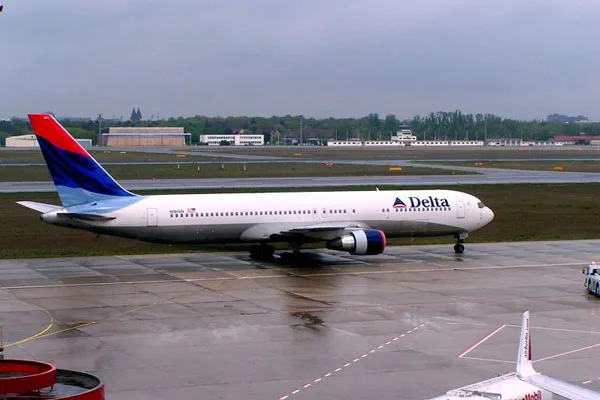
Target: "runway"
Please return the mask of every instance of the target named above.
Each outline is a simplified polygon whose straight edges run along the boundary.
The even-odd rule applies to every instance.
[[[85,370],[101,377],[106,382],[107,398],[114,399],[318,399],[426,399],[457,387],[512,371],[517,349],[521,312],[532,311],[533,355],[538,371],[600,391],[596,366],[600,356],[599,299],[584,294],[582,267],[599,256],[600,240],[581,241],[469,244],[464,255],[456,256],[448,245],[390,247],[380,256],[348,256],[330,251],[315,251],[293,265],[271,262],[256,262],[240,252],[0,261],[0,312],[7,357],[37,358],[55,363],[64,368]]]
[[[600,173],[539,171],[532,171],[501,169],[480,169],[468,167],[446,167],[455,170],[463,169],[470,172],[477,171],[480,175],[438,175],[416,176],[366,176],[332,177],[298,177],[276,178],[239,178],[217,179],[190,179],[124,180],[120,182],[124,187],[132,191],[141,190],[168,190],[242,188],[309,187],[344,186],[376,186],[391,185],[420,186],[439,186],[477,184],[560,183],[600,183]],[[55,191],[54,185],[50,182],[0,182],[0,193],[39,192],[48,192]],[[429,167],[441,168],[445,166],[434,166],[429,163]]]

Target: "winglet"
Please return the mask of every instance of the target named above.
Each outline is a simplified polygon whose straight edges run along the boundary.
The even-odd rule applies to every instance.
[[[533,367],[531,357],[531,344],[530,321],[529,311],[525,311],[523,315],[522,325],[518,353],[517,365],[516,372],[519,377],[523,378],[538,374]]]

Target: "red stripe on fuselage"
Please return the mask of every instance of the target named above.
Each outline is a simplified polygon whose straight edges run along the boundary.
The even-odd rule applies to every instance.
[[[58,148],[90,158],[90,156],[84,148],[78,143],[72,137],[56,120],[51,114],[28,114],[34,133],[39,136],[45,139],[50,143]]]

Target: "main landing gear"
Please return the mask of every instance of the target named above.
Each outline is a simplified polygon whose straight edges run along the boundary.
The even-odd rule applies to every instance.
[[[468,237],[468,233],[462,233],[457,235],[456,236],[457,242],[454,247],[454,251],[456,254],[460,254],[464,253],[465,248],[464,244],[464,240]]]
[[[266,244],[261,244],[259,245],[252,245],[250,248],[250,255],[253,259],[260,260],[264,261],[273,259],[274,249],[273,247]]]

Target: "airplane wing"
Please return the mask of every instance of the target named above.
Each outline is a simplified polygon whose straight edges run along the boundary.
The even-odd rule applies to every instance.
[[[572,384],[550,377],[540,374],[527,377],[522,377],[521,380],[557,395],[561,396],[563,398],[573,400],[600,400],[600,393],[591,390],[583,387]]]
[[[600,400],[600,393],[538,373],[533,367],[531,359],[531,339],[529,310],[523,314],[523,319],[519,347],[516,373],[519,379],[542,389],[570,400]]]
[[[330,232],[342,230],[347,230],[362,229],[365,227],[359,223],[351,222],[346,223],[322,224],[303,226],[289,229],[281,232],[282,235],[295,235],[311,233],[322,232]]]
[[[257,224],[247,229],[241,236],[243,240],[265,240],[286,239],[284,240],[296,239],[301,242],[327,241],[339,237],[341,234],[355,230],[368,229],[369,227],[361,223],[349,221],[345,222],[325,223],[308,225],[303,225],[286,223],[282,224]]]

